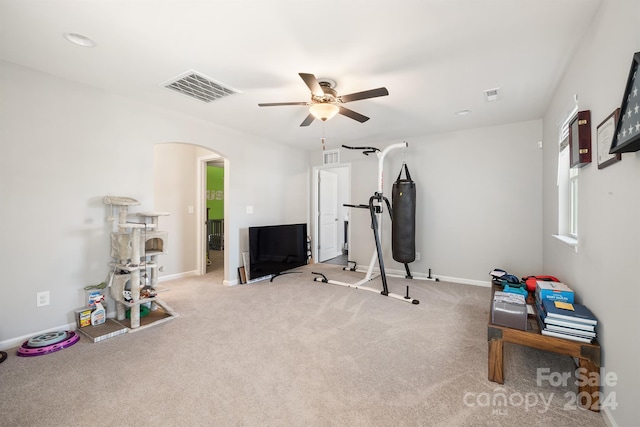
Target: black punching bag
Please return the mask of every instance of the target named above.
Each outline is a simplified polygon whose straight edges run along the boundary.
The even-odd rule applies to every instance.
[[[403,263],[409,263],[415,261],[415,223],[416,201],[416,189],[414,181],[412,181],[407,165],[403,163],[400,173],[392,188],[392,252],[394,260]],[[405,171],[406,179],[401,179],[402,171]]]

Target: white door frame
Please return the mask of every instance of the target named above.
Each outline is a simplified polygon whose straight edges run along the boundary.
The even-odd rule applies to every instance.
[[[228,174],[229,160],[217,154],[203,156],[197,158],[197,190],[196,223],[196,236],[195,240],[197,244],[196,254],[197,258],[197,269],[198,275],[202,275],[206,274],[207,260],[207,247],[208,245],[206,233],[206,214],[207,168],[207,163],[214,160],[224,159],[224,211],[225,219],[227,215]],[[226,273],[228,264],[228,251],[224,252],[224,277],[227,277]],[[224,235],[224,248],[228,248],[227,241],[227,234],[225,230]],[[225,229],[227,222],[225,221]]]
[[[314,263],[319,263],[319,257],[318,249],[319,239],[319,223],[318,219],[319,213],[318,197],[319,177],[319,171],[322,170],[341,168],[347,168],[349,180],[349,188],[348,192],[351,197],[351,165],[349,162],[344,164],[336,164],[320,166],[314,166],[312,173],[312,213],[311,218],[312,224],[312,258]],[[347,231],[347,242],[351,242],[350,236],[351,232],[351,227],[349,227]],[[338,187],[345,184],[338,179]]]
[[[320,176],[319,186],[318,227],[318,260],[321,262],[334,258],[340,254],[340,245],[338,241],[338,236],[342,234],[338,232],[339,222],[339,217],[342,210],[338,207],[339,199],[339,174],[326,169],[319,169],[318,172]]]

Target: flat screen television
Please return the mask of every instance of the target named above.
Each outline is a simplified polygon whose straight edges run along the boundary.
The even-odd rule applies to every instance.
[[[285,225],[277,225],[249,227],[249,259],[250,263],[248,275],[248,279],[255,279],[267,276],[276,276],[284,272],[307,264],[307,224],[287,224]]]

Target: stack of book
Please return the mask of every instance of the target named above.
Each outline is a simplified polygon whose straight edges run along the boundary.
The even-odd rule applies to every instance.
[[[548,284],[552,282],[537,282],[544,285],[537,287],[535,297],[538,320],[542,335],[553,336],[587,343],[591,343],[596,338],[596,333],[597,319],[589,309],[585,306],[574,302],[573,292],[566,285],[556,282],[552,285]],[[553,292],[543,292],[544,286],[551,286],[557,289]]]

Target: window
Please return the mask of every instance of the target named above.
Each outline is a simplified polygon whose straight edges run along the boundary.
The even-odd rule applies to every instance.
[[[578,237],[578,172],[579,168],[570,168],[569,171],[570,204],[569,235],[577,240]]]
[[[558,233],[557,238],[575,247],[578,237],[578,182],[579,168],[570,168],[569,143],[569,125],[575,117],[578,111],[578,107],[576,104],[573,109],[567,114],[561,124],[559,134],[558,176],[557,180],[558,192]]]

